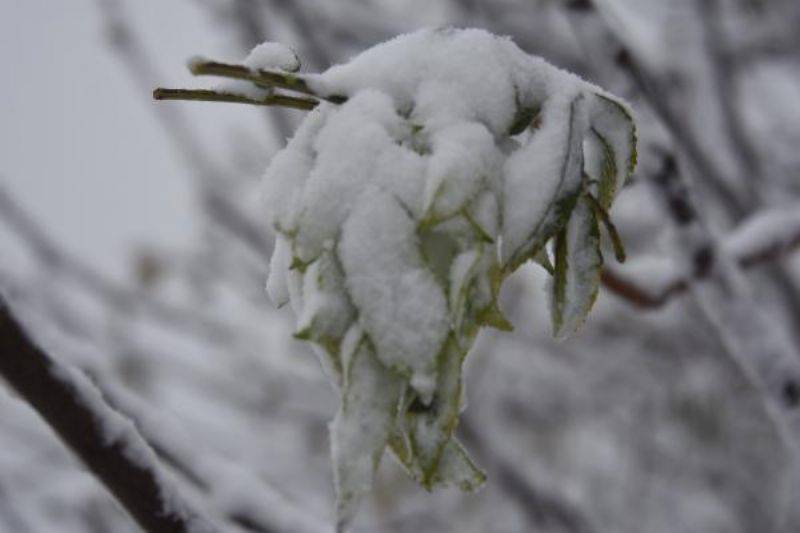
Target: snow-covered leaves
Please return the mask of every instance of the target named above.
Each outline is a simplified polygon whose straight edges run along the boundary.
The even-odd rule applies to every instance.
[[[479,329],[486,325],[510,330],[496,300],[503,280],[524,262],[534,260],[552,272],[552,314],[555,335],[566,336],[580,328],[596,297],[602,264],[599,221],[613,230],[606,212],[635,165],[635,130],[628,107],[602,90],[519,50],[511,41],[477,30],[423,30],[394,39],[320,75],[294,75],[281,86],[289,90],[294,82],[321,100],[266,172],[263,188],[268,221],[279,234],[267,289],[278,306],[289,300],[298,317],[297,336],[315,343],[323,365],[341,394],[341,407],[331,430],[340,529],[346,528],[362,495],[367,492],[386,445],[408,472],[426,488],[451,484],[472,491],[485,479],[453,437],[462,403],[462,364]],[[257,66],[257,76],[287,76]]]

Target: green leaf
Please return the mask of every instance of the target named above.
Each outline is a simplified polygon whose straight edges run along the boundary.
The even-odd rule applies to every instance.
[[[557,186],[547,211],[521,246],[511,254],[504,267],[507,273],[513,272],[534,254],[567,223],[583,185],[583,140],[585,132],[585,99],[581,94],[569,103],[569,124],[566,142],[567,146],[560,164],[560,173]],[[545,117],[544,121],[538,134],[546,134],[546,129],[562,127]]]
[[[363,334],[352,350],[343,350],[343,359],[347,368],[344,381],[340,408],[331,426],[331,441],[337,516],[337,531],[344,531],[352,521],[362,496],[370,491],[374,475],[390,436],[393,432],[402,391],[405,385],[404,380],[381,364],[375,356],[373,346]]]
[[[341,379],[342,366],[339,357],[339,344],[355,317],[355,310],[347,296],[342,270],[333,252],[327,250],[316,260],[309,264],[302,275],[302,305],[298,310],[297,329],[293,336],[300,340],[311,341],[322,347],[326,354],[320,354],[320,361],[325,371],[338,380]]]
[[[486,474],[479,468],[475,464],[461,444],[453,437],[447,443],[442,452],[437,469],[428,481],[429,489],[454,486],[458,487],[465,492],[474,492],[483,485],[486,480]],[[423,484],[422,468],[417,458],[412,454],[408,445],[404,444],[404,437],[399,434],[395,434],[391,441],[392,450],[396,458],[409,476],[419,483]]]
[[[603,170],[603,176],[591,176],[595,179],[599,178],[598,199],[601,205],[608,211],[615,195],[631,176],[636,165],[637,155],[637,137],[636,128],[630,110],[620,101],[608,95],[600,94],[595,94],[591,101],[589,116],[590,127],[593,134],[600,142],[602,149],[594,151],[597,157],[602,157],[603,161],[600,166]]]
[[[499,308],[499,305],[496,298],[488,306],[479,312],[476,318],[479,324],[488,326],[499,330],[508,332],[513,331],[513,325],[507,318]]]
[[[554,334],[557,338],[563,338],[576,332],[582,325],[596,298],[599,286],[603,261],[600,249],[599,227],[595,213],[588,199],[584,194],[579,200],[567,225],[557,236],[555,251],[556,260],[551,309]]]
[[[433,486],[458,486],[462,491],[473,492],[482,486],[486,480],[486,474],[476,466],[464,448],[455,438],[451,438],[445,446],[435,474],[429,482]]]
[[[438,367],[436,389],[433,399],[428,407],[417,403],[418,408],[414,410],[414,403],[406,412],[405,423],[408,428],[412,453],[419,463],[421,470],[421,483],[428,489],[432,488],[433,483],[444,448],[451,439],[457,423],[460,406],[462,386],[461,373],[464,354],[451,334],[437,358]]]

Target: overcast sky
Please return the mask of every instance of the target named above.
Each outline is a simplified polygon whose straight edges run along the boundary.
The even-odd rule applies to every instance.
[[[149,94],[136,87],[105,41],[104,26],[95,1],[56,2],[49,0],[6,1],[0,11],[0,61],[4,68],[0,88],[0,180],[65,246],[118,275],[123,275],[132,244],[147,242],[176,247],[189,242],[196,228],[191,215],[194,203],[187,173],[155,119],[152,106],[183,105],[203,139],[219,154],[219,142],[229,150],[233,128],[247,128],[271,150],[268,134],[252,108],[208,104],[154,103]],[[165,2],[158,0],[126,2],[129,18],[157,62],[165,86],[198,85],[185,74],[184,60],[198,53],[229,58],[231,44],[222,42],[221,33],[212,27],[214,22],[190,2]]]

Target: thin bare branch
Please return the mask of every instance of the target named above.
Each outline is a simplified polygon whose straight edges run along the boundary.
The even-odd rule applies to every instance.
[[[156,88],[153,92],[153,99],[158,100],[180,100],[237,103],[264,106],[282,107],[303,110],[310,110],[317,106],[319,102],[315,99],[309,98],[301,98],[275,93],[266,95],[260,99],[253,98],[245,95],[216,90],[200,89],[184,89]]]

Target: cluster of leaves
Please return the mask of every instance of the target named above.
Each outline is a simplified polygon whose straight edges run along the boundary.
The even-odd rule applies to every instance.
[[[635,128],[628,107],[602,90],[540,61],[528,79],[549,87],[533,100],[517,98],[513,115],[500,131],[470,114],[442,124],[441,117],[415,112],[418,102],[401,104],[389,93],[355,79],[346,93],[328,88],[321,78],[267,68],[194,62],[193,70],[245,79],[265,91],[261,103],[274,105],[277,87],[301,93],[313,110],[285,149],[274,157],[264,179],[270,221],[279,234],[267,289],[278,306],[290,302],[298,315],[297,337],[312,342],[341,397],[341,407],[330,429],[340,529],[345,528],[354,515],[359,498],[370,489],[374,473],[387,445],[409,474],[427,489],[446,484],[474,491],[486,478],[453,436],[463,404],[462,364],[482,326],[512,329],[497,303],[502,282],[524,262],[535,260],[551,274],[552,325],[557,336],[572,334],[581,326],[597,295],[602,264],[600,225],[605,225],[620,261],[625,254],[607,213],[615,196],[635,168]],[[452,32],[423,37],[443,46],[469,46],[468,54],[479,54],[475,42],[495,53],[513,56],[507,63],[526,65],[504,41],[481,34],[458,43],[465,33]],[[402,39],[391,52],[405,61],[426,61],[417,52],[404,55]],[[443,109],[457,96],[433,85]],[[513,86],[515,94],[523,94],[526,88]],[[469,84],[469,78],[450,82]]]

